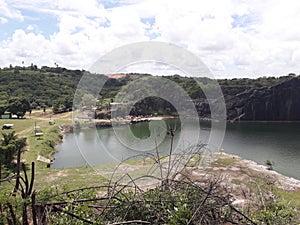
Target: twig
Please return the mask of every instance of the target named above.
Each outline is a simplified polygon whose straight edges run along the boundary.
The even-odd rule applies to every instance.
[[[89,224],[93,224],[94,223],[90,221],[80,217],[72,213],[66,211],[57,206],[53,206],[54,209],[58,211],[62,212],[68,215],[84,222]]]
[[[16,178],[17,176],[17,174],[15,174],[11,176],[0,180],[0,183],[3,182],[9,181]]]

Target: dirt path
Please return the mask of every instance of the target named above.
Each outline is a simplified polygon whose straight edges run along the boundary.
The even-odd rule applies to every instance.
[[[44,120],[49,121],[51,117],[52,120],[58,119],[61,119],[72,120],[72,112],[68,112],[56,114],[52,114],[52,112],[44,112],[46,113],[39,111],[35,111],[31,113],[30,118],[33,119]]]
[[[34,128],[33,127],[29,127],[29,128],[23,130],[16,133],[18,136],[26,136],[26,134],[31,132],[31,130],[32,132]]]

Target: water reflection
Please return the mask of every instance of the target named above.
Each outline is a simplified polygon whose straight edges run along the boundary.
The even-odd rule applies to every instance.
[[[300,179],[300,124],[296,123],[241,123],[239,124],[228,124],[226,133],[222,148],[224,148],[225,152],[237,154],[244,158],[256,161],[262,165],[266,159],[275,162],[274,169],[283,174]],[[59,151],[55,156],[56,160],[54,162],[53,167],[57,168],[62,167],[73,167],[86,165],[87,161],[93,165],[103,164],[124,159],[137,154],[141,152],[134,151],[123,144],[116,138],[115,131],[111,128],[105,128],[96,130],[88,130],[77,133],[66,135],[64,141],[56,147]],[[190,145],[196,144],[199,140],[195,135],[198,131],[199,125],[192,121],[185,121],[185,124],[181,124],[176,120],[172,120],[167,122],[177,128],[175,134],[175,145],[178,149],[182,149]],[[130,128],[135,137],[142,140],[150,136],[150,125],[146,123],[132,125]],[[210,132],[210,124],[201,122],[200,141],[207,144]],[[159,149],[163,155],[168,153],[170,144],[170,137],[166,136],[163,141],[159,146]],[[184,137],[180,137],[181,133],[180,128],[182,125],[187,127]],[[136,146],[141,149],[149,147],[135,143]],[[117,129],[125,129],[124,126]],[[122,138],[126,137],[126,132]],[[131,139],[126,141],[130,143]]]

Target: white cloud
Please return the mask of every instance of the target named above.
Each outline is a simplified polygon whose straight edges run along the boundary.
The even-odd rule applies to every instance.
[[[96,17],[100,15],[104,12],[104,7],[95,0],[76,1],[72,0],[56,0],[54,1],[53,2],[53,6],[58,9],[64,11],[74,12],[76,14],[81,14],[87,16],[96,16]]]
[[[14,8],[9,6],[5,0],[1,0],[3,1],[0,1],[0,16],[2,16],[6,18],[12,19],[16,19],[20,21],[24,21],[22,20],[24,19],[20,11]]]
[[[35,29],[35,27],[34,26],[30,24],[31,25],[28,25],[26,29],[29,31],[31,31]]]
[[[33,33],[26,33],[22,30],[16,30],[10,40],[2,42],[0,46],[0,55],[4,57],[0,57],[0,64],[4,66],[8,66],[10,64],[16,65],[20,65],[23,60],[27,64],[33,63],[37,63],[37,58],[39,62],[45,62],[45,59],[52,56],[45,55],[49,50],[47,40],[41,35],[37,35]]]
[[[182,71],[177,68],[173,66],[162,63],[155,62],[151,61],[147,62],[138,62],[127,65],[123,68],[116,72],[123,73],[145,73],[155,75],[171,75],[178,74],[183,76],[187,76],[189,74],[187,74],[183,71]]]
[[[2,17],[0,17],[0,23],[3,24],[7,23],[8,21],[6,18]]]
[[[271,75],[282,75],[292,72],[299,73],[300,67],[299,61],[300,43],[300,0],[273,0],[259,1],[225,0],[221,1],[215,0],[187,0],[183,1],[157,0],[132,1],[128,0],[115,2],[106,0],[105,4],[95,0],[80,1],[66,0],[31,0],[25,1],[13,0],[9,7],[5,1],[0,2],[0,23],[8,23],[7,18],[21,20],[25,17],[20,13],[24,10],[55,15],[56,19],[48,23],[57,23],[58,31],[49,35],[42,36],[43,30],[38,30],[31,24],[26,25],[28,31],[16,30],[10,38],[1,42],[0,52],[6,52],[0,55],[0,65],[19,62],[21,58],[25,61],[33,61],[39,65],[47,64],[51,65],[56,62],[65,67],[80,68],[87,68],[103,54],[115,48],[125,44],[152,39],[169,42],[182,46],[199,56],[218,77],[256,76]],[[105,10],[104,4],[119,5]],[[143,23],[142,18],[150,18],[153,22]]]

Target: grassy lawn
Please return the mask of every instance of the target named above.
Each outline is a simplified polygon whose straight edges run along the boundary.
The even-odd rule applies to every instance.
[[[30,131],[33,131],[34,127],[34,120],[26,119],[2,119],[1,118],[0,123],[1,128],[3,124],[14,124],[13,129],[14,130],[18,133],[22,131],[22,132],[26,133]],[[5,131],[3,132],[9,132],[10,130]]]
[[[27,119],[10,119],[0,120],[0,125],[8,123],[14,125],[13,129],[5,132],[15,131],[19,137],[26,137],[28,145],[25,152],[22,155],[22,159],[26,161],[27,167],[30,168],[31,162],[35,162],[35,181],[34,188],[37,190],[41,190],[46,188],[61,187],[65,190],[70,190],[90,186],[98,186],[107,183],[107,179],[99,174],[97,170],[102,169],[100,170],[110,169],[112,172],[115,165],[111,165],[111,167],[103,165],[95,169],[90,167],[81,167],[62,169],[47,168],[47,163],[37,161],[38,155],[51,159],[56,150],[55,148],[56,144],[63,140],[60,131],[59,126],[72,124],[72,113],[66,113],[54,115],[51,115],[48,109],[45,114],[42,110],[39,111],[33,111],[31,115],[26,115]],[[13,184],[6,182],[1,185],[3,185],[2,190],[12,191]],[[40,131],[44,134],[40,137],[35,136],[34,127],[35,125],[40,127]],[[50,115],[51,119],[55,121],[55,125],[49,125]],[[30,170],[26,172],[30,178]]]
[[[71,190],[83,187],[98,186],[102,185],[107,184],[107,179],[100,175],[97,171],[90,167],[76,167],[78,168],[58,169],[41,169],[36,172],[36,177],[35,190],[41,190],[45,188],[51,188],[55,187],[59,188],[63,187],[64,191],[65,189]]]
[[[3,124],[14,124],[13,129],[9,130],[5,130],[1,132],[8,132],[15,131],[18,136],[27,138],[27,144],[26,151],[22,155],[22,159],[26,162],[28,166],[33,162],[35,162],[36,168],[36,186],[42,187],[44,183],[48,183],[51,181],[44,178],[55,172],[53,168],[48,168],[46,163],[37,161],[38,154],[51,160],[53,155],[56,151],[55,148],[56,144],[60,142],[62,137],[59,130],[59,126],[66,124],[71,124],[71,113],[53,115],[51,119],[55,121],[55,125],[49,125],[50,112],[49,111],[45,113],[41,110],[39,111],[33,111],[31,115],[26,114],[26,119],[0,119],[0,124],[1,128]],[[40,137],[35,136],[34,129],[35,125],[40,127],[40,131],[44,134]],[[27,172],[30,174],[30,171]],[[47,182],[43,181],[47,180]],[[52,180],[54,182],[56,180]]]
[[[0,120],[0,126],[7,123],[14,125],[12,130],[6,130],[1,132],[11,132],[13,129],[19,137],[26,137],[28,142],[27,151],[21,157],[28,162],[36,161],[37,155],[41,155],[45,157],[50,158],[55,150],[55,145],[60,141],[62,137],[59,131],[59,126],[65,124],[71,124],[71,114],[69,114],[67,118],[61,119],[52,119],[55,121],[55,125],[49,125],[49,116],[43,116],[42,111],[36,111],[32,114],[40,115],[40,117],[31,117],[30,120],[28,115],[26,119],[6,119]],[[39,131],[43,132],[43,136],[39,137],[35,136],[34,127],[36,126],[40,127]]]
[[[98,186],[107,183],[107,179],[100,175],[94,168],[88,167],[82,167],[62,169],[47,168],[47,163],[37,161],[38,155],[51,159],[56,150],[54,146],[62,140],[62,136],[60,132],[59,127],[63,125],[68,125],[72,123],[72,114],[68,113],[53,115],[47,110],[45,114],[42,110],[35,110],[30,116],[26,115],[28,119],[16,119],[0,120],[0,126],[7,123],[14,124],[13,129],[8,131],[2,131],[5,132],[11,132],[14,129],[19,137],[26,137],[28,145],[25,152],[22,155],[22,159],[25,160],[28,168],[30,167],[31,162],[35,162],[35,190],[41,190],[45,188],[61,187],[65,190],[68,189],[70,190],[88,186]],[[34,127],[35,125],[39,126],[40,131],[43,132],[43,136],[39,137],[35,136]],[[13,183],[11,184],[6,182],[2,190],[10,191],[13,187]],[[54,125],[49,125],[50,115],[52,120],[56,121]],[[27,171],[29,178],[30,176],[30,171]],[[108,166],[103,166],[98,168],[98,169],[106,167]]]

